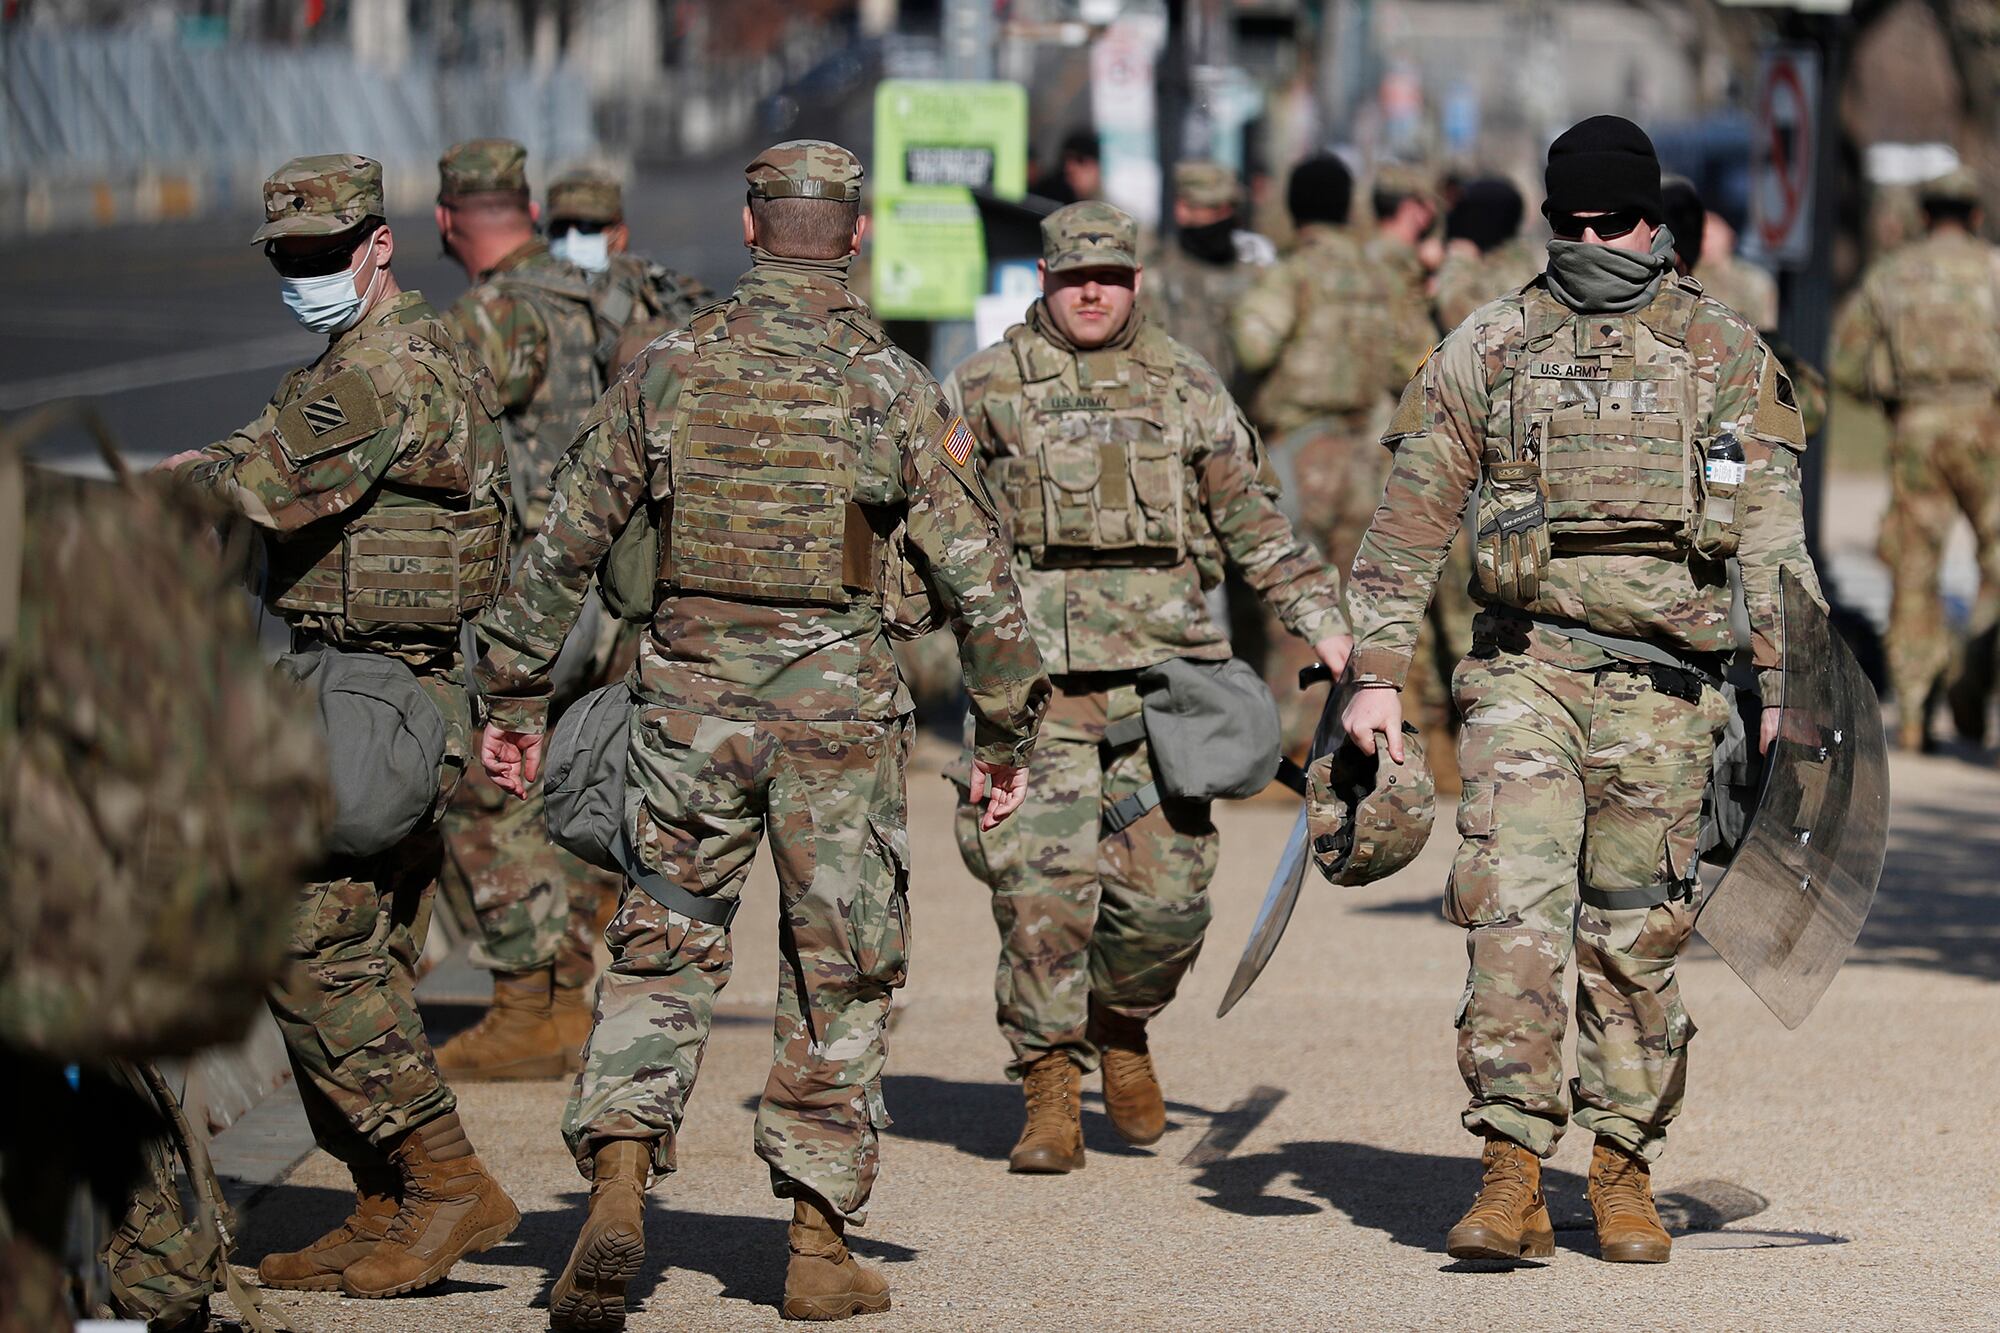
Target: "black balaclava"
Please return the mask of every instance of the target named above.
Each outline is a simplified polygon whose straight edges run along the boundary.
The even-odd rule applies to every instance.
[[[1287,188],[1287,204],[1295,224],[1302,226],[1315,223],[1343,226],[1349,218],[1353,191],[1353,177],[1340,157],[1330,154],[1322,154],[1302,161],[1293,171]]]
[[[1464,239],[1472,242],[1482,253],[1489,252],[1513,237],[1519,232],[1525,209],[1521,194],[1508,180],[1498,177],[1477,179],[1466,184],[1444,218],[1446,240]]]
[[[1684,271],[1691,274],[1700,261],[1707,210],[1692,181],[1677,175],[1668,175],[1662,181],[1663,221],[1673,235],[1676,258]]]

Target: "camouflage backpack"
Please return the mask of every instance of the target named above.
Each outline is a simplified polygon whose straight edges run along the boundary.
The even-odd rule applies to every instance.
[[[0,1042],[65,1061],[183,1053],[240,1035],[278,969],[303,870],[320,853],[329,807],[326,763],[309,701],[264,662],[235,572],[216,554],[211,522],[158,478],[129,476],[95,417],[87,418],[118,481],[111,486],[27,468],[21,454],[28,440],[63,419],[51,410],[0,429],[0,851],[9,879],[0,904]]]
[[[243,1324],[256,1333],[272,1333],[286,1324],[265,1310],[235,1274],[229,1260],[233,1219],[206,1151],[161,1072],[149,1065],[121,1067],[120,1073],[158,1111],[164,1135],[147,1140],[144,1150],[145,1171],[104,1247],[103,1260],[109,1279],[110,1311],[122,1318],[144,1320],[151,1333],[196,1333],[209,1327],[208,1299],[219,1290],[227,1293]],[[180,1177],[183,1169],[194,1198],[192,1209],[184,1198]]]

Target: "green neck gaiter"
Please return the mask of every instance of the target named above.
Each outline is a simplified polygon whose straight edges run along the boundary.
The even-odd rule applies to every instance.
[[[1674,262],[1673,239],[1670,228],[1660,226],[1649,253],[1642,255],[1605,245],[1558,239],[1549,241],[1546,284],[1551,294],[1569,309],[1585,315],[1629,313],[1650,304]]]
[[[1086,349],[1076,345],[1060,329],[1048,311],[1045,299],[1037,299],[1030,307],[1025,321],[1030,329],[1058,348],[1073,354],[1081,354],[1093,351],[1117,351],[1131,346],[1136,339],[1144,321],[1142,313],[1136,305],[1124,323],[1115,335],[1099,347]]]
[[[809,275],[836,281],[843,286],[847,284],[854,258],[851,254],[835,260],[817,260],[778,255],[761,247],[751,246],[754,262],[760,267]]]

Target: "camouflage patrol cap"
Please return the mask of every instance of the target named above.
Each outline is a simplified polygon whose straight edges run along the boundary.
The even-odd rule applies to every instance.
[[[1416,197],[1434,209],[1441,207],[1441,199],[1433,173],[1423,168],[1411,165],[1391,163],[1378,167],[1374,175],[1371,188],[1375,194],[1399,197]]]
[[[548,186],[546,211],[550,222],[569,221],[612,224],[623,221],[622,184],[616,176],[598,169],[583,168],[567,173]]]
[[[1043,259],[1049,272],[1098,267],[1137,269],[1138,224],[1134,218],[1110,204],[1093,200],[1070,204],[1045,217],[1041,223]]]
[[[1403,728],[1404,764],[1396,765],[1379,739],[1375,756],[1365,755],[1349,739],[1310,766],[1307,777],[1307,824],[1315,863],[1329,883],[1354,886],[1384,878],[1409,864],[1423,848],[1431,831],[1436,790],[1416,729],[1406,723]]]
[[[1224,164],[1198,160],[1184,160],[1175,164],[1173,176],[1175,196],[1194,207],[1233,207],[1240,202],[1241,194],[1237,175]]]
[[[370,217],[385,217],[381,164],[369,158],[350,154],[327,154],[292,158],[264,181],[263,192],[266,221],[252,236],[253,245],[284,236],[333,236],[349,230]]]
[[[527,149],[518,142],[501,137],[467,141],[453,146],[439,160],[440,183],[439,203],[450,203],[477,195],[508,194],[525,200],[528,195],[526,168]]]
[[[1971,170],[1960,165],[1939,176],[1923,182],[1919,187],[1919,199],[1926,202],[1973,204],[1982,202],[1978,179]]]
[[[782,142],[765,149],[744,169],[751,195],[760,198],[807,198],[853,201],[861,199],[862,164],[852,152],[830,141],[805,139]]]

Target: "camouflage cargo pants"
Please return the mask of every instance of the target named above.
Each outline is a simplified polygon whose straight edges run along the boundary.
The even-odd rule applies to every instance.
[[[1682,1102],[1692,1024],[1682,1004],[1673,969],[1693,922],[1693,903],[1680,895],[1654,907],[1601,908],[1585,898],[1684,880],[1692,868],[1703,788],[1728,705],[1713,688],[1691,703],[1660,692],[1646,675],[1619,669],[1580,672],[1512,653],[1463,661],[1456,674],[1457,698],[1465,719],[1458,750],[1463,783],[1457,819],[1461,842],[1447,890],[1444,915],[1468,931],[1469,978],[1457,1022],[1458,1067],[1472,1095],[1462,1122],[1475,1133],[1491,1129],[1546,1157],[1562,1135],[1572,1098],[1580,1126],[1651,1159]],[[1577,963],[1578,1072],[1565,1098],[1562,1050],[1567,1018],[1562,979],[1573,952]]]
[[[1170,800],[1113,836],[1101,836],[1101,818],[1110,805],[1154,780],[1144,740],[1114,748],[1103,744],[1105,726],[1140,712],[1135,672],[1056,676],[1054,694],[1030,763],[1025,804],[995,830],[980,831],[977,809],[961,801],[955,822],[960,848],[968,868],[992,890],[992,908],[1002,941],[995,983],[999,1024],[1013,1051],[1011,1078],[1049,1051],[1062,1051],[1088,1072],[1100,1059],[1087,1034],[1090,1002],[1129,1017],[1148,1019],[1169,1004],[1199,952],[1211,913],[1206,891],[1218,865],[1218,838],[1206,804]]]
[[[1879,550],[1891,570],[1893,595],[1886,643],[1892,684],[1905,717],[1922,706],[1935,681],[1945,671],[1952,652],[1939,586],[1944,546],[1958,515],[1963,514],[1972,526],[1979,571],[1979,593],[1968,628],[1975,637],[2000,619],[2000,407],[1983,398],[1972,402],[1911,403],[1898,414],[1891,452],[1892,498],[1880,530]]]
[[[742,721],[649,705],[635,712],[629,763],[628,820],[641,859],[690,894],[735,901],[761,839],[768,832],[781,893],[781,961],[773,1065],[756,1117],[755,1150],[771,1168],[774,1191],[784,1198],[804,1187],[854,1222],[861,1222],[878,1168],[878,1132],[888,1121],[880,1090],[890,998],[906,977],[908,859],[904,775],[912,732],[908,721]],[[594,1026],[564,1121],[564,1136],[587,1176],[596,1147],[621,1137],[648,1141],[658,1173],[674,1168],[673,1143],[698,1072],[716,1001],[732,970],[729,931],[665,909],[638,888],[630,888],[605,933],[612,963],[599,982]]]
[[[328,865],[339,874],[303,887],[288,949],[288,964],[267,1001],[284,1039],[299,1093],[318,1143],[337,1159],[353,1163],[370,1143],[379,1144],[454,1108],[456,1098],[439,1073],[415,1000],[415,965],[421,954],[444,858],[441,834],[432,824],[373,858],[339,858]],[[418,678],[447,720],[448,737],[440,803],[449,798],[471,754],[469,702],[455,673],[420,674]]]

